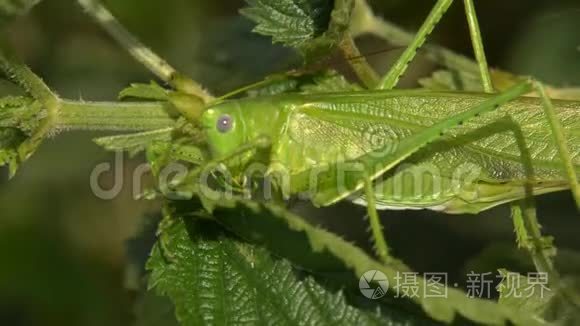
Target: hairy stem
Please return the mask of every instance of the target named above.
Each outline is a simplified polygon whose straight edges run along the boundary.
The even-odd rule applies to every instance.
[[[172,116],[176,115],[175,110],[169,103],[163,102],[91,102],[64,100],[61,103],[61,109],[54,125],[54,129],[109,130],[127,130],[140,131],[160,129],[174,126],[174,120]]]
[[[22,161],[26,160],[36,149],[51,129],[60,108],[60,100],[40,78],[36,75],[25,65],[13,59],[9,60],[4,54],[0,52],[0,70],[10,79],[20,86],[30,95],[43,105],[46,110],[46,114],[44,118],[37,127],[33,134],[18,148],[19,156]]]
[[[142,44],[139,40],[126,30],[112,14],[97,0],[78,0],[78,2],[88,14],[94,18],[117,42],[127,49],[128,52],[137,60],[144,65],[161,79],[167,82],[176,71],[171,65],[161,58],[151,50]]]

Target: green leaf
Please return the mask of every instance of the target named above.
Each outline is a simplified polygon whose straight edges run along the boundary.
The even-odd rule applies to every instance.
[[[123,89],[119,94],[119,99],[122,100],[132,99],[145,100],[162,101],[166,101],[169,99],[167,90],[163,88],[156,83],[151,80],[150,84],[135,83],[131,84],[128,88]]]
[[[558,325],[577,325],[580,321],[580,308],[572,303],[569,296],[564,294],[562,290],[547,288],[547,278],[538,273],[529,274],[525,276],[518,273],[508,271],[504,269],[500,269],[499,271],[503,278],[497,288],[500,293],[499,304],[516,310],[523,314],[526,314],[546,323],[552,323]],[[579,279],[571,278],[566,278],[561,281],[561,287],[568,289],[567,294],[574,293],[577,301],[580,285]]]
[[[11,18],[17,16],[22,15],[26,13],[34,6],[42,0],[0,0],[0,24],[5,22]]]
[[[469,71],[439,70],[436,71],[429,77],[419,79],[419,84],[422,86],[431,90],[452,90],[463,91],[482,92],[483,88],[480,77],[479,75]],[[513,86],[522,81],[524,77],[519,76],[500,70],[492,70],[491,73],[492,81],[495,89],[501,91]]]
[[[359,91],[363,89],[359,86],[349,82],[340,74],[335,71],[327,71],[322,74],[315,77],[312,84],[307,84],[301,87],[302,93],[307,94],[319,93],[336,92],[342,92]]]
[[[41,118],[39,113],[42,109],[40,103],[28,97],[16,96],[7,96],[0,99],[0,127],[13,128],[17,128],[26,133],[31,133],[38,125],[39,121]]]
[[[207,161],[206,154],[199,147],[187,144],[172,143],[164,142],[157,142],[149,146],[148,151],[155,153],[159,155],[164,155],[168,161],[183,161],[199,165]]]
[[[334,70],[326,70],[321,72],[292,75],[294,74],[274,75],[270,76],[261,82],[249,88],[246,92],[249,97],[271,96],[285,93],[298,92],[305,94],[336,92],[344,92],[361,90],[360,86],[348,82],[344,77]]]
[[[410,324],[401,316],[380,315],[376,310],[366,310],[349,305],[343,291],[323,286],[312,278],[294,270],[288,261],[274,257],[263,248],[238,241],[213,222],[179,218],[170,228],[165,230],[170,240],[164,247],[166,257],[172,257],[170,263],[162,254],[159,243],[155,247],[147,266],[151,273],[149,281],[150,287],[160,294],[169,296],[175,304],[177,318],[182,325],[200,325],[209,323],[219,325],[233,324],[266,325],[378,325],[391,324],[395,325]]]
[[[437,91],[454,90],[473,91],[477,91],[481,92],[483,88],[480,80],[478,76],[467,72],[444,70],[440,70],[434,72],[431,76],[419,79],[419,84],[425,88]]]
[[[11,128],[0,128],[0,166],[8,165],[9,169],[9,176],[12,177],[14,176],[18,168],[19,164],[18,147],[26,140],[27,136],[25,135],[17,129]]]
[[[378,270],[385,274],[390,284],[396,284],[398,275],[409,270],[397,262],[388,265],[384,265],[370,257],[362,250],[331,233],[312,226],[297,216],[278,206],[247,201],[222,201],[217,202],[222,207],[213,212],[219,221],[244,238],[275,248],[274,252],[278,253],[280,249],[285,250],[282,256],[295,249],[279,239],[287,239],[293,233],[303,233],[312,251],[316,253],[330,255],[341,261],[357,278],[370,270]],[[538,324],[535,320],[508,307],[499,305],[493,301],[469,298],[466,293],[454,288],[446,288],[441,285],[427,283],[424,278],[418,277],[418,293],[448,293],[443,298],[430,295],[411,298],[422,307],[426,314],[439,321],[451,322],[455,319],[457,314],[476,322],[486,324],[504,324],[509,321],[517,325],[534,325]],[[237,214],[230,213],[225,214],[223,209],[232,210]],[[291,256],[305,255],[301,250]],[[278,231],[287,229],[286,234],[283,235],[273,229]]]
[[[21,144],[25,142],[31,132],[35,129],[38,124],[38,119],[37,114],[41,109],[39,103],[27,97],[17,97],[7,96],[0,99],[0,166],[8,165],[10,177],[14,176],[20,163],[20,159],[18,150]]]
[[[166,128],[157,130],[138,133],[102,137],[94,139],[94,142],[109,151],[128,151],[132,156],[145,149],[146,147],[155,142],[169,142],[171,139],[171,133],[174,128]]]
[[[295,91],[298,87],[300,83],[297,79],[289,76],[283,75],[275,75],[267,77],[262,83],[265,84],[251,89],[247,91],[248,97],[255,97],[270,96],[285,93],[291,92]]]
[[[513,307],[525,313],[540,316],[547,307],[549,302],[554,295],[553,291],[549,289],[542,289],[542,287],[546,287],[548,284],[533,284],[529,282],[527,277],[518,273],[510,272],[504,269],[499,270],[502,280],[498,287],[497,287],[500,294],[500,304]]]
[[[240,13],[254,21],[258,25],[254,28],[254,32],[264,35],[271,36],[274,42],[297,48],[301,47],[311,40],[322,35],[327,29],[330,22],[330,17],[333,1],[323,0],[247,0],[249,7],[240,10]]]
[[[253,21],[257,24],[253,31],[257,33],[272,37],[273,42],[296,48],[303,54],[307,61],[311,61],[316,58],[325,55],[341,41],[350,21],[351,12],[354,6],[354,0],[247,0],[249,7],[245,8],[239,12]]]

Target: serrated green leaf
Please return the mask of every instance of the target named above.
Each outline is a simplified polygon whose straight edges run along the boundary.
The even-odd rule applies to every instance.
[[[299,87],[299,82],[297,79],[287,76],[281,76],[273,75],[275,76],[270,76],[264,80],[264,86],[256,87],[249,90],[247,92],[248,97],[253,97],[270,96],[294,91]]]
[[[40,118],[38,113],[41,111],[41,104],[28,97],[12,96],[7,96],[0,99],[0,127],[13,128],[17,128],[26,133],[32,132],[38,125]]]
[[[357,91],[362,90],[360,86],[351,83],[346,80],[343,76],[339,74],[335,71],[328,71],[324,73],[315,77],[312,84],[307,84],[301,87],[302,93],[307,94],[319,93],[332,92],[342,92]]]
[[[151,80],[150,84],[134,83],[129,86],[121,91],[118,96],[120,100],[135,99],[141,100],[164,101],[168,101],[168,95],[167,90],[163,88],[156,83]]]
[[[0,24],[4,23],[12,17],[22,15],[26,13],[33,7],[42,0],[0,0]]]
[[[499,270],[502,280],[497,288],[500,294],[499,302],[504,305],[512,307],[526,313],[537,316],[542,316],[543,312],[548,306],[549,301],[553,298],[555,292],[547,288],[547,281],[543,284],[540,283],[536,284],[530,283],[527,277],[518,273],[510,272],[504,269]]]
[[[297,48],[303,46],[309,41],[321,35],[327,30],[330,20],[330,16],[332,9],[333,1],[326,0],[249,0],[247,2],[249,7],[240,10],[240,13],[254,21],[258,25],[254,28],[254,32],[264,35],[271,36],[274,42]]]
[[[351,12],[354,6],[354,0],[247,0],[248,7],[241,10],[241,14],[254,21],[257,25],[253,31],[257,33],[272,37],[273,42],[296,48],[301,52],[307,61],[312,61],[316,58],[326,55],[329,51],[341,41],[350,21]]]
[[[0,128],[0,167],[8,164],[9,170],[9,176],[12,177],[14,176],[18,168],[19,164],[18,147],[26,140],[27,136],[17,129],[11,128]]]
[[[434,72],[431,76],[419,79],[419,84],[422,86],[431,90],[455,90],[460,91],[483,92],[483,87],[481,81],[480,76],[472,72],[464,71],[440,70]],[[492,81],[495,89],[499,91],[507,89],[522,81],[524,77],[519,76],[500,70],[492,70],[491,73]]]
[[[311,250],[317,253],[327,253],[338,259],[358,277],[370,270],[378,270],[385,274],[390,284],[396,284],[397,276],[402,271],[407,271],[397,263],[388,265],[384,265],[371,258],[362,250],[331,233],[312,226],[297,216],[278,206],[247,201],[221,201],[217,203],[222,207],[213,212],[219,221],[235,232],[242,232],[242,237],[254,240],[269,246],[275,243],[280,243],[280,239],[285,239],[278,233],[272,231],[272,224],[279,223],[278,230],[286,229],[290,232],[301,232],[305,234]],[[499,305],[493,301],[469,298],[463,291],[453,288],[446,288],[436,284],[429,284],[419,276],[418,293],[442,293],[446,291],[447,295],[443,297],[425,296],[415,297],[411,299],[421,306],[427,315],[437,320],[445,322],[451,322],[455,319],[457,314],[476,322],[486,324],[505,324],[509,321],[517,325],[537,325],[537,321],[508,307]],[[223,214],[223,209],[233,210],[237,214]]]
[[[29,135],[28,134],[38,125],[38,119],[35,115],[40,111],[40,107],[39,103],[28,97],[17,97],[7,96],[0,99],[0,166],[8,165],[10,178],[15,175],[20,162],[18,150],[21,144],[25,142]]]
[[[171,139],[171,133],[174,128],[166,128],[157,130],[138,133],[102,137],[94,139],[94,142],[109,151],[127,151],[133,155],[145,149],[149,145],[155,142],[169,142]]]
[[[537,320],[547,324],[560,325],[577,325],[580,321],[580,307],[576,306],[571,302],[569,294],[574,292],[577,301],[580,285],[579,279],[571,278],[566,278],[561,281],[561,285],[562,289],[551,289],[547,288],[548,279],[540,273],[531,273],[526,276],[518,273],[508,271],[504,269],[499,269],[502,279],[497,288],[500,294],[499,304],[506,306],[533,317]],[[567,294],[562,293],[564,288],[567,289]]]
[[[207,161],[206,155],[199,147],[187,144],[172,143],[164,142],[158,142],[151,145],[150,151],[159,153],[163,153],[169,161],[183,161],[199,165]]]
[[[357,91],[362,89],[358,85],[350,83],[340,74],[333,70],[327,70],[321,72],[295,75],[291,74],[281,75],[274,75],[267,78],[263,81],[257,84],[246,91],[248,97],[270,96],[280,94],[294,92],[299,92],[304,94]]]
[[[175,304],[177,317],[182,325],[225,324],[272,325],[376,325],[392,324],[393,325],[412,324],[403,320],[379,315],[376,311],[360,309],[349,305],[342,291],[329,289],[319,284],[310,276],[303,277],[293,269],[289,262],[282,259],[273,258],[265,249],[237,241],[212,222],[202,221],[192,221],[190,217],[187,221],[180,219],[168,230],[170,242],[163,248],[172,256],[171,263],[164,259],[159,245],[156,246],[148,263],[148,268],[151,272],[149,284],[157,293],[169,296]]]
[[[441,91],[450,90],[477,91],[482,91],[481,81],[478,76],[467,72],[460,72],[445,70],[440,70],[434,72],[431,76],[419,79],[419,84],[425,88],[432,90],[443,90]]]

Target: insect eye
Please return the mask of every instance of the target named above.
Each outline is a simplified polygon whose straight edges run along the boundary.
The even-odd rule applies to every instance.
[[[219,132],[224,133],[225,133],[231,130],[233,126],[233,120],[231,116],[227,114],[223,114],[218,118],[216,127]]]

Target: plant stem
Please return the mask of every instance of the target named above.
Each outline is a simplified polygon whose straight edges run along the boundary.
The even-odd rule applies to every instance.
[[[0,68],[8,78],[12,80],[24,89],[30,95],[39,102],[46,110],[46,114],[44,118],[37,127],[33,134],[19,147],[19,157],[21,161],[26,160],[36,149],[48,133],[52,127],[55,119],[60,109],[60,100],[41,79],[36,75],[25,65],[15,60],[10,60],[0,52]]]
[[[78,2],[88,14],[94,18],[105,30],[137,60],[147,67],[151,71],[164,81],[169,81],[171,77],[176,71],[171,65],[161,58],[148,48],[142,44],[139,40],[126,30],[112,14],[97,0],[79,0]]]
[[[78,0],[79,5],[102,26],[108,33],[138,61],[161,79],[176,88],[176,89],[201,98],[206,103],[210,101],[214,98],[203,89],[201,85],[187,77],[183,76],[167,62],[146,46],[127,30],[123,26],[108,10],[99,0]]]
[[[379,77],[375,71],[369,64],[364,56],[362,56],[353,39],[350,35],[347,35],[340,44],[339,46],[344,55],[345,59],[349,62],[352,68],[357,75],[359,79],[363,82],[367,89],[371,89],[375,88],[379,80]]]
[[[69,129],[94,130],[121,130],[142,131],[160,129],[174,126],[174,120],[172,117],[175,111],[169,103],[161,102],[92,102],[64,100],[61,103],[61,109],[53,127],[58,130]]]

